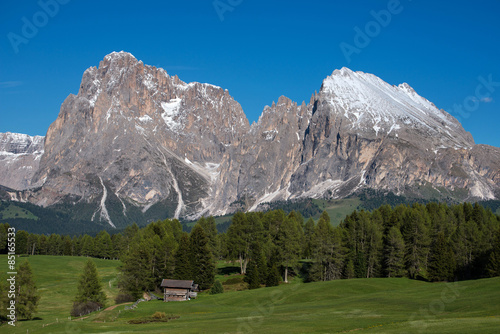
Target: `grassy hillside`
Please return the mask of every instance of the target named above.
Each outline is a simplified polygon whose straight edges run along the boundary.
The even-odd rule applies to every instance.
[[[333,226],[338,226],[343,219],[354,211],[362,207],[362,202],[357,198],[347,198],[349,199],[333,200],[314,200],[314,203],[318,205],[321,209],[327,212],[330,217],[330,220]],[[312,218],[317,222],[321,214],[317,214]]]
[[[55,256],[31,256],[29,257],[19,257],[16,259],[17,265],[27,260],[30,262],[41,298],[37,313],[34,316],[40,320],[26,321],[18,322],[16,328],[19,329],[19,333],[25,333],[28,328],[30,333],[35,332],[44,324],[67,320],[72,306],[72,300],[76,295],[78,279],[83,270],[84,265],[87,258],[83,257]],[[114,298],[118,291],[116,284],[117,266],[121,263],[118,261],[93,259],[97,266],[100,277],[105,291],[108,297],[107,303],[110,305],[114,304]],[[0,255],[1,268],[0,275],[7,272],[7,259],[6,255]],[[1,334],[7,327],[3,326],[0,329]]]
[[[69,311],[75,292],[77,279],[86,258],[35,256],[28,258],[32,265],[42,297],[36,320],[19,322],[14,330],[3,325],[0,329],[0,333],[50,333],[78,332],[83,333],[123,333],[127,332],[170,333],[339,333],[357,330],[367,333],[465,333],[496,333],[500,327],[500,278],[452,283],[428,283],[403,279],[363,279],[304,284],[296,280],[291,284],[248,291],[236,291],[214,296],[203,294],[195,301],[166,303],[155,301],[140,303],[137,309],[126,311],[122,305],[110,310],[98,312],[83,320],[69,321]],[[95,260],[111,306],[117,291],[115,278],[118,261]],[[134,325],[128,324],[129,320],[149,317],[157,311],[180,316],[180,318],[169,322]],[[6,261],[5,256],[0,256],[3,273]]]

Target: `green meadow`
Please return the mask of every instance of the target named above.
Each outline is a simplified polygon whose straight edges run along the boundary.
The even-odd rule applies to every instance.
[[[15,329],[5,324],[0,327],[0,333],[202,333],[345,333],[355,331],[365,333],[498,333],[500,326],[500,278],[485,279],[452,283],[430,283],[406,279],[357,279],[303,284],[296,278],[289,284],[255,290],[233,291],[218,295],[200,294],[198,299],[185,302],[171,302],[153,301],[140,303],[135,310],[126,310],[124,305],[94,313],[83,319],[70,319],[69,314],[79,275],[87,258],[81,257],[32,256],[17,259],[17,261],[30,260],[41,297],[40,304],[34,320],[17,322]],[[108,306],[113,306],[118,290],[116,284],[118,261],[94,259],[99,271],[103,286],[108,298]],[[180,318],[161,323],[129,324],[129,320],[150,318],[156,312],[163,312]],[[227,270],[228,274],[217,276],[222,280],[238,276]],[[0,256],[2,272],[6,272],[6,256]]]

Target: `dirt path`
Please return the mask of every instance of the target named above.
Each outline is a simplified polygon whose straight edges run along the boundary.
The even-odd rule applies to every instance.
[[[124,305],[128,305],[133,303],[131,302],[127,303],[125,303],[111,306],[103,310],[104,311],[110,311],[116,308],[117,307]]]

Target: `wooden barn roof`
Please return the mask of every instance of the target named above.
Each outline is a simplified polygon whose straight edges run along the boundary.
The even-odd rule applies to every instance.
[[[194,281],[192,280],[175,280],[163,279],[162,284],[161,282],[161,287],[166,288],[177,288],[188,289],[192,289]]]

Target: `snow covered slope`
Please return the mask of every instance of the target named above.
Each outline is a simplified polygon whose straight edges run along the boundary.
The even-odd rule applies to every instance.
[[[349,121],[351,129],[358,131],[371,130],[376,136],[385,136],[391,134],[396,136],[400,133],[416,132],[434,139],[433,146],[440,147],[470,148],[475,144],[469,133],[465,132],[460,123],[454,118],[443,110],[439,110],[434,104],[419,95],[408,84],[404,83],[397,86],[393,86],[372,74],[360,72],[354,72],[345,67],[340,70],[335,70],[332,75],[324,80],[320,93],[330,103],[334,113],[341,113]]]
[[[13,133],[8,132],[6,133],[0,133],[0,184],[7,187],[18,190],[23,190],[32,186],[31,181],[34,174],[38,169],[40,159],[44,152],[44,137],[40,136],[31,136],[23,134]]]

